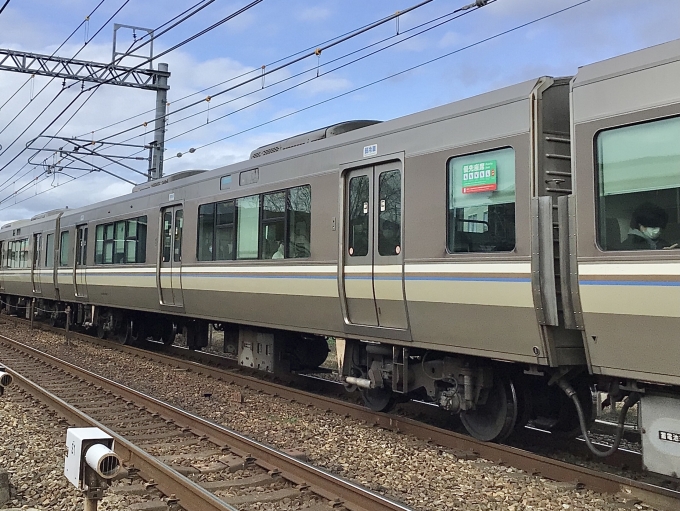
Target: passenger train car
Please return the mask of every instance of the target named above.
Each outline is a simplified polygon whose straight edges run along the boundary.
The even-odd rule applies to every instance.
[[[367,405],[383,411],[396,400],[424,397],[457,414],[474,437],[500,442],[530,420],[560,435],[589,427],[592,386],[608,392],[612,403],[625,398],[624,411],[639,400],[646,466],[665,475],[680,473],[680,249],[680,230],[680,40],[580,68],[574,78],[543,77],[387,122],[350,121],[255,149],[248,161],[209,171],[188,171],[135,187],[131,194],[80,209],[54,211],[1,227],[0,292],[10,314],[21,311],[35,298],[37,313],[62,324],[68,306],[72,323],[131,343],[149,336],[170,343],[180,330],[192,349],[204,347],[210,323],[225,329],[225,342],[244,365],[275,372],[318,367],[327,355],[326,337],[338,338],[343,375],[349,388],[361,390]]]

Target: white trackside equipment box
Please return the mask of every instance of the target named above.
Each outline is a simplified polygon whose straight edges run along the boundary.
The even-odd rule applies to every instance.
[[[75,486],[80,488],[83,476],[85,461],[85,454],[90,447],[96,444],[101,444],[113,450],[114,439],[110,436],[99,429],[94,427],[86,427],[84,428],[68,428],[67,431],[66,443],[68,451],[65,459],[64,474],[69,481]]]
[[[643,463],[647,470],[677,478],[680,474],[680,399],[653,394],[642,396],[640,404],[640,422],[639,427],[641,432],[643,457]]]

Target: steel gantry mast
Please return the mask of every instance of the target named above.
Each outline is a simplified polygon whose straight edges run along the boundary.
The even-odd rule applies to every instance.
[[[109,63],[101,63],[25,52],[0,48],[0,71],[8,71],[97,84],[108,84],[156,91],[156,113],[154,131],[154,140],[151,147],[148,175],[149,180],[161,179],[163,172],[163,158],[166,123],[166,112],[169,71],[167,63],[159,63],[156,71],[152,66],[153,55],[144,57],[151,67],[143,70],[140,65],[135,67],[127,67]],[[124,26],[132,29],[143,30],[152,35],[153,31],[139,27]],[[114,41],[114,55],[140,56],[116,53]]]

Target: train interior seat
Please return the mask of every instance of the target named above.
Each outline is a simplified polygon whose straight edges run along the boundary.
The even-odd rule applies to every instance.
[[[619,220],[616,218],[606,218],[605,235],[605,245],[603,248],[606,250],[620,250],[622,243],[621,230]]]

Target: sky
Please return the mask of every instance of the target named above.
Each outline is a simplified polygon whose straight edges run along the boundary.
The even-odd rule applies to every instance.
[[[263,77],[262,66],[268,71],[346,34],[419,4],[423,0],[264,0],[220,26],[153,61],[169,64],[168,120],[164,169],[165,175],[189,169],[212,169],[247,159],[252,149],[290,136],[351,119],[388,120],[541,76],[572,76],[580,66],[679,38],[677,27],[680,11],[679,0],[497,0],[459,16],[450,14],[473,0],[432,0],[398,18]],[[50,136],[75,137],[136,145],[101,148],[100,152],[122,156],[147,157],[143,146],[152,140],[156,92],[108,85],[87,92],[89,85],[0,70],[0,224],[64,206],[75,208],[131,192],[131,182],[144,182],[148,162],[134,159],[117,159],[137,172],[92,156],[78,166],[59,157],[55,150],[69,145]],[[114,23],[156,29],[195,4],[208,6],[152,42],[155,56],[250,4],[251,0],[191,0],[11,0],[0,16],[0,48],[57,56],[106,63],[112,60]],[[117,50],[125,52],[134,42],[132,30],[122,28],[117,31]],[[128,55],[119,64],[133,67],[144,60]],[[200,103],[177,114],[172,113],[194,101]],[[137,52],[149,57],[149,45]]]

